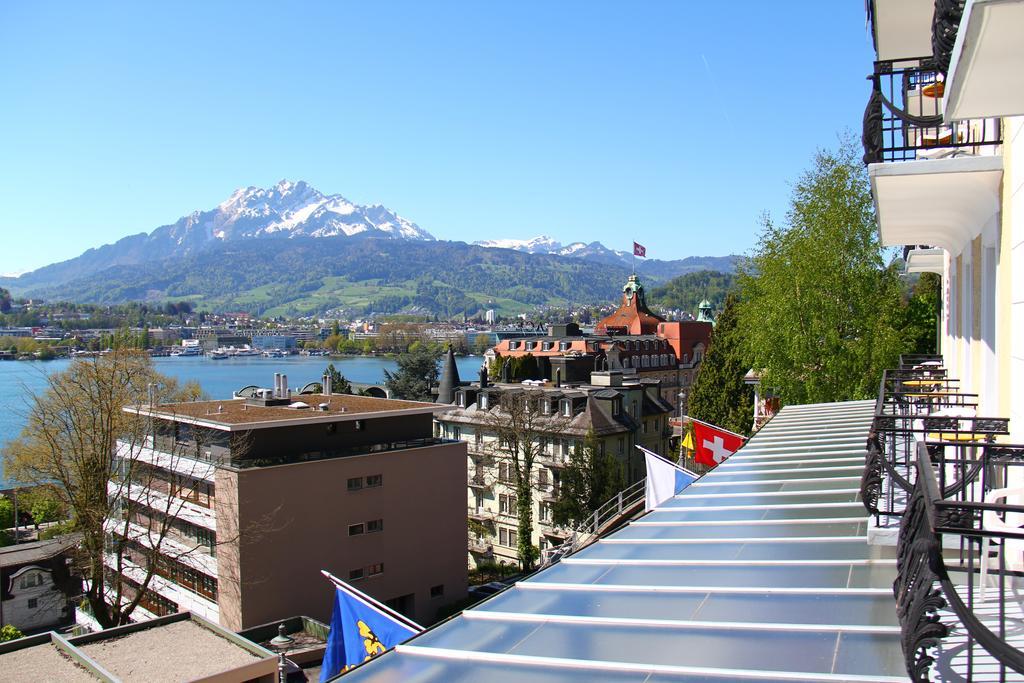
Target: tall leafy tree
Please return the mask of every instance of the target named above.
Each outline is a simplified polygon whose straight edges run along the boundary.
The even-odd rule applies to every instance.
[[[691,416],[744,435],[751,429],[753,417],[753,389],[744,383],[744,377],[750,368],[737,320],[737,300],[734,294],[729,294],[725,300],[724,308],[717,321],[709,348],[706,353],[689,398],[688,411]]]
[[[408,400],[431,401],[430,387],[438,379],[438,361],[441,355],[441,350],[430,345],[413,344],[407,352],[399,355],[396,360],[398,367],[394,373],[385,370],[385,384],[395,398]]]
[[[906,321],[904,327],[907,352],[918,353],[936,353],[938,349],[938,317],[941,306],[941,277],[934,273],[922,273],[910,292],[906,307]]]
[[[571,454],[569,461],[561,474],[559,496],[553,506],[553,521],[560,526],[581,526],[602,505],[626,487],[623,463],[610,453],[601,454],[594,436],[590,431],[582,444],[577,445]]]
[[[740,272],[739,329],[754,367],[761,372],[763,385],[775,388],[787,404],[870,398],[875,394],[882,369],[893,366],[903,348],[899,326],[903,316],[895,267],[887,265],[878,239],[868,181],[851,139],[845,139],[836,151],[819,150],[811,167],[795,183],[785,224],[778,224],[766,215],[758,246]]]

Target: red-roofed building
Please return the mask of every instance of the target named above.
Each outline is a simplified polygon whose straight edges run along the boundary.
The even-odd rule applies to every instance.
[[[548,336],[505,339],[488,352],[488,360],[533,356],[536,364],[534,377],[543,377],[557,384],[585,381],[593,371],[618,370],[636,374],[640,379],[659,379],[661,397],[676,407],[686,404],[689,391],[710,341],[713,325],[710,319],[710,304],[702,303],[701,320],[668,321],[649,310],[646,304],[643,287],[635,275],[631,275],[623,289],[622,302],[618,309],[598,323],[593,334],[585,334],[573,323],[552,326]],[[495,378],[507,381],[516,379],[509,376]]]

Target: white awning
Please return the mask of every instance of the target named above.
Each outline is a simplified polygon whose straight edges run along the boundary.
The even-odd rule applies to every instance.
[[[1024,114],[1024,44],[1021,40],[1021,32],[1024,27],[1024,0],[969,0],[964,11],[953,52],[945,89],[946,95],[944,115],[947,122],[959,120],[1019,115]]]
[[[869,165],[869,174],[881,241],[886,246],[923,244],[936,245],[956,255],[991,222],[998,219],[1000,204],[1000,188],[1003,165],[1002,156],[964,157],[933,159]]]
[[[873,24],[877,59],[881,61],[898,60],[931,56],[932,18],[934,11],[934,0],[873,0],[874,12]]]
[[[944,271],[945,252],[942,249],[932,248],[926,249],[914,249],[909,252],[906,259],[906,273],[920,273],[927,272],[936,273],[941,275]]]

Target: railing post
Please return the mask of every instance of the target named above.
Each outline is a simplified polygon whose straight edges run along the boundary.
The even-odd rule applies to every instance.
[[[621,515],[623,510],[623,495],[622,491],[619,491],[617,498],[618,515]]]

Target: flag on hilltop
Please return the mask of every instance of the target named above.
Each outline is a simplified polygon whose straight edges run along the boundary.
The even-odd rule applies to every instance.
[[[336,587],[330,628],[320,676],[321,683],[405,641],[423,629],[417,625],[389,614],[390,610],[371,598],[324,572]]]
[[[701,421],[693,419],[692,421],[696,445],[695,461],[710,467],[715,467],[741,448],[745,441],[743,436]]]
[[[644,453],[645,457],[647,473],[645,492],[645,511],[651,511],[667,500],[679,493],[697,479],[698,475],[683,468],[656,454],[638,445],[636,447]]]
[[[646,248],[638,243],[634,241],[633,246],[633,255],[646,258]]]

